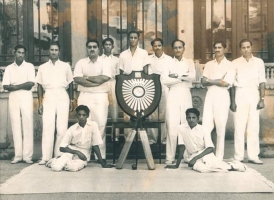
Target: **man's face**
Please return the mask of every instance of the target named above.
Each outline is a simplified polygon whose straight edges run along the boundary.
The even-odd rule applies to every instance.
[[[95,57],[99,55],[99,48],[96,42],[89,42],[87,46],[87,52],[89,57],[92,56],[90,57]]]
[[[243,43],[242,44],[240,50],[242,55],[244,56],[242,57],[250,57],[252,53],[252,47],[250,43],[251,42],[245,42]]]
[[[131,33],[129,36],[129,42],[131,47],[134,47],[138,45],[139,37],[138,39],[138,34],[136,33]]]
[[[225,52],[225,48],[223,47],[221,43],[217,43],[216,45],[215,43],[214,49],[215,57],[217,57],[224,56]]]
[[[163,52],[163,48],[161,42],[159,41],[155,41],[152,47],[154,52],[157,56],[161,56]]]
[[[82,126],[84,126],[86,123],[88,117],[87,113],[83,110],[81,110],[77,112],[77,116],[79,124]]]
[[[59,57],[59,52],[60,54],[59,47],[56,45],[51,45],[49,51],[49,55],[50,59],[58,59]]]
[[[173,52],[175,57],[181,57],[183,54],[185,50],[185,48],[184,48],[182,43],[180,41],[176,41],[173,46]]]
[[[23,62],[25,56],[25,52],[24,48],[18,48],[15,52],[15,60],[18,62]]]
[[[188,123],[188,125],[192,128],[196,126],[198,122],[198,116],[197,118],[196,114],[192,113],[189,113],[186,117],[186,119]]]
[[[111,52],[113,48],[114,47],[110,41],[106,41],[104,45],[103,46],[104,52],[107,53],[111,53]]]

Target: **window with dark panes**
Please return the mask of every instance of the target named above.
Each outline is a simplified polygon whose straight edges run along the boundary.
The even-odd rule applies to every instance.
[[[194,0],[194,57],[204,63],[214,58],[213,43],[220,40],[226,42],[227,46],[227,58],[231,60],[240,56],[239,43],[242,39],[246,38],[251,40],[253,44],[253,55],[261,58],[266,62],[273,62],[274,58],[273,51],[274,38],[273,33],[274,26],[273,22],[274,14],[273,10],[274,0]]]
[[[170,55],[171,49],[170,44],[177,36],[177,0],[88,0],[88,24],[89,38],[96,38],[100,41],[107,37],[111,37],[114,41],[115,45],[114,46],[113,53],[117,55],[128,48],[127,33],[132,30],[137,30],[140,34],[139,46],[144,49],[146,49],[149,53],[153,53],[150,43],[154,38],[158,37],[163,39],[165,52]]]
[[[47,61],[48,59],[48,53],[50,42],[59,42],[61,45],[61,51],[60,58],[66,62],[71,62],[71,30],[70,1],[58,0],[0,0],[0,66],[5,66],[13,62],[14,58],[13,52],[14,48],[17,44],[22,44],[26,46],[28,50],[26,56],[26,60],[37,66]]]
[[[3,63],[9,63],[13,62],[14,48],[17,44],[23,44],[23,13],[22,8],[23,10],[23,4],[22,0],[0,0],[0,66],[2,62]]]

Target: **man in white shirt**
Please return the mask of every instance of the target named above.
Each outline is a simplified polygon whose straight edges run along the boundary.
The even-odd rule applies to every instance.
[[[138,44],[140,35],[139,32],[135,31],[130,31],[128,34],[129,49],[126,50],[121,53],[119,57],[119,64],[120,74],[129,74],[133,71],[144,71],[146,74],[149,62],[148,52],[147,51],[140,48],[139,48]]]
[[[224,151],[224,147],[226,127],[227,122],[230,103],[230,98],[228,88],[231,87],[234,81],[235,71],[230,61],[227,60],[225,56],[226,44],[222,41],[216,41],[213,46],[215,53],[215,59],[206,63],[203,74],[202,82],[203,86],[207,86],[208,91],[207,92],[205,99],[203,115],[203,126],[207,134],[211,135],[211,131],[213,130],[214,126],[216,126],[217,137],[216,146],[216,157],[223,161]],[[222,98],[220,101],[220,97]]]
[[[15,59],[14,63],[11,64],[6,67],[4,75],[2,84],[4,89],[10,92],[9,97],[9,111],[13,136],[15,155],[14,159],[10,162],[13,164],[23,161],[29,164],[33,163],[32,159],[33,153],[33,103],[32,88],[34,84],[35,80],[35,70],[33,64],[24,61],[26,51],[27,51],[26,47],[22,45],[17,45],[14,49]],[[22,126],[20,125],[22,120]]]
[[[70,65],[60,60],[59,59],[60,50],[60,46],[57,42],[50,43],[49,56],[49,61],[39,66],[36,81],[38,84],[37,90],[38,94],[38,103],[39,105],[38,112],[42,117],[43,122],[42,145],[42,160],[38,163],[43,166],[47,161],[53,157],[58,156],[62,154],[59,150],[60,144],[68,126],[68,122],[69,112],[73,110],[73,77]],[[54,139],[55,127],[57,132],[56,135],[56,139]],[[43,98],[43,90],[46,92]]]
[[[50,160],[45,165],[50,168],[54,171],[63,171],[61,170],[71,171],[75,172],[80,170],[87,166],[87,162],[89,161],[92,149],[93,149],[98,158],[99,161],[103,168],[109,168],[113,165],[109,165],[104,162],[101,155],[100,150],[98,146],[103,143],[98,127],[97,123],[93,121],[87,119],[89,115],[90,111],[87,106],[81,105],[76,108],[78,122],[70,127],[67,131],[60,145],[60,151],[64,153],[59,157],[54,158]]]
[[[140,35],[139,32],[135,31],[130,31],[127,36],[128,38],[129,48],[121,53],[119,57],[119,64],[120,74],[124,74],[129,75],[133,71],[144,71],[146,74],[148,71],[148,65],[150,60],[147,51],[140,48],[139,48],[138,44]],[[124,133],[125,137],[127,136],[131,129],[124,129]],[[124,119],[129,121],[130,117],[124,113]]]
[[[167,99],[167,125],[168,129],[166,145],[166,164],[170,164],[175,163],[175,158],[178,132],[177,131],[178,125],[186,123],[185,110],[192,107],[192,97],[190,91],[191,86],[192,88],[192,82],[195,78],[196,74],[193,60],[184,58],[183,54],[185,50],[185,45],[184,41],[178,39],[173,41],[171,45],[173,50],[174,55],[173,62],[169,67],[169,73],[170,81],[164,83],[169,87],[169,91]]]
[[[86,42],[86,46],[88,57],[82,59],[77,62],[74,71],[74,80],[78,85],[78,91],[80,91],[80,94],[78,98],[78,105],[86,105],[90,110],[90,114],[89,118],[94,121],[98,124],[100,133],[104,144],[99,145],[100,150],[104,161],[106,157],[106,146],[105,141],[106,137],[105,133],[105,129],[107,121],[108,111],[108,107],[109,103],[108,98],[109,87],[107,82],[111,77],[111,67],[110,63],[106,60],[99,57],[99,43],[96,39],[92,39]]]
[[[234,137],[235,143],[234,141],[235,148],[234,159],[241,161],[245,160],[244,159],[245,135],[247,135],[247,147],[248,161],[255,164],[263,164],[263,163],[258,156],[260,152],[259,141],[259,114],[260,110],[264,108],[265,84],[266,81],[265,76],[265,71],[264,62],[259,58],[252,56],[252,42],[247,39],[243,39],[239,44],[242,56],[232,61],[233,66],[234,65],[236,72],[234,87],[231,88],[231,109],[234,113],[234,122],[235,130]]]
[[[166,100],[168,92],[168,88],[167,86],[163,84],[168,77],[169,73],[169,66],[173,64],[173,60],[170,56],[166,55],[163,51],[163,41],[161,38],[157,38],[150,42],[154,52],[154,54],[150,55],[150,64],[148,70],[148,74],[157,74],[161,75],[162,90],[162,94],[160,102],[158,107],[149,117],[150,120],[166,120]],[[149,128],[147,131],[149,142],[150,144],[154,144],[157,143],[158,137],[158,130],[154,128]],[[165,143],[165,142],[167,131],[166,123],[165,123],[161,125],[161,137],[160,141]]]
[[[111,79],[108,81],[109,85],[109,104],[111,119],[115,120],[118,119],[119,106],[118,105],[115,92],[116,81],[115,76],[119,74],[119,58],[115,56],[112,54],[112,50],[114,47],[114,42],[112,38],[107,38],[102,41],[102,45],[104,52],[101,57],[102,59],[106,60],[110,63],[111,67]],[[115,138],[111,138],[114,139],[112,140],[119,141],[119,129],[116,129],[115,132]]]
[[[243,172],[246,170],[245,165],[237,161],[226,163],[220,160],[213,154],[214,150],[214,146],[211,139],[210,135],[205,132],[202,126],[198,124],[200,113],[197,109],[193,108],[186,109],[186,119],[188,124],[183,124],[179,125],[178,130],[178,157],[176,165],[168,165],[164,168],[174,169],[178,169],[182,159],[187,163],[189,167],[196,171],[204,173],[207,172],[218,172],[239,171]]]

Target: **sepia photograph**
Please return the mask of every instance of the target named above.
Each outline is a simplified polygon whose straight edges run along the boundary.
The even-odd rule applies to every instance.
[[[125,200],[194,199],[260,199],[265,200],[274,199],[274,0],[0,0],[0,200],[95,199]]]

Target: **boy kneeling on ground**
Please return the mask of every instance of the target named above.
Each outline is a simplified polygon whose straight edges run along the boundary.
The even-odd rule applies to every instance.
[[[168,165],[164,168],[174,169],[178,168],[180,164],[182,159],[187,163],[190,168],[191,166],[193,170],[204,173],[205,172],[218,172],[239,171],[243,172],[246,170],[245,165],[238,161],[228,162],[228,163],[221,161],[213,154],[214,150],[214,146],[211,139],[211,136],[206,134],[205,133],[202,126],[198,124],[200,113],[197,109],[193,108],[186,109],[186,117],[188,124],[183,124],[178,126],[178,157],[176,165]]]
[[[99,161],[103,168],[110,168],[113,166],[103,161],[98,145],[103,143],[98,127],[97,123],[88,119],[89,113],[90,111],[88,107],[84,105],[81,105],[76,108],[78,123],[75,124],[68,129],[60,145],[60,151],[64,153],[59,157],[49,160],[45,165],[50,168],[54,171],[60,171],[64,170],[69,171],[78,171],[86,167],[91,155],[91,150],[93,149],[98,158],[98,162]]]

